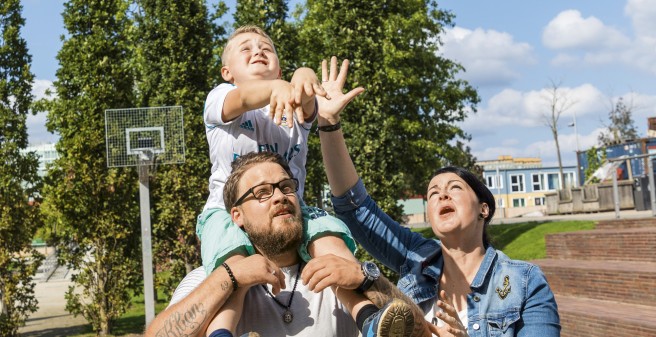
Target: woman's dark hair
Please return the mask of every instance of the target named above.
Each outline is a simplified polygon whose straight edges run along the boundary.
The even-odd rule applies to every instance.
[[[484,222],[483,239],[483,243],[486,248],[490,245],[490,239],[487,230],[489,224],[495,213],[496,205],[494,196],[484,183],[476,175],[465,169],[460,167],[448,166],[450,167],[439,168],[433,175],[433,177],[445,173],[454,173],[464,180],[472,189],[481,203],[487,203],[489,210],[489,212]]]

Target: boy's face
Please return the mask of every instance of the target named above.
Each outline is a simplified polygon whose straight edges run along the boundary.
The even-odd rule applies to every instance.
[[[271,80],[281,78],[281,71],[277,54],[271,41],[265,37],[255,33],[242,33],[233,38],[226,47],[228,49],[225,55],[224,65],[221,70],[222,76],[225,80],[236,85],[242,81],[258,79],[264,79]]]

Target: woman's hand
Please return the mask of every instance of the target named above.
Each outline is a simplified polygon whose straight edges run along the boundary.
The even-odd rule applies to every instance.
[[[338,74],[337,58],[333,56],[330,63],[330,70],[328,70],[328,62],[325,60],[322,61],[322,87],[328,93],[326,97],[317,96],[320,120],[320,126],[336,124],[339,120],[339,115],[349,102],[365,90],[361,87],[356,88],[346,93],[342,92],[348,71],[349,60],[343,60],[341,68]]]
[[[469,337],[466,328],[462,323],[454,307],[448,299],[444,290],[441,290],[439,296],[440,298],[437,302],[438,307],[442,309],[442,312],[436,313],[436,317],[442,320],[446,325],[439,327],[433,324],[428,325],[432,333],[440,337]]]

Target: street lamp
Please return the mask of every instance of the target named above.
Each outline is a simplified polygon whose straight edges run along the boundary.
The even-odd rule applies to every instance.
[[[577,128],[576,115],[574,112],[573,118],[573,122],[567,125],[570,127],[574,127],[575,136],[576,140],[576,149],[577,153],[580,151],[578,133]]]

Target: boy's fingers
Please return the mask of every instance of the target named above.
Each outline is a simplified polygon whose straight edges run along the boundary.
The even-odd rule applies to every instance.
[[[284,114],[286,121],[286,125],[291,128],[293,125],[293,118],[294,110],[290,103],[286,103],[285,105]]]
[[[323,86],[317,83],[316,83],[312,85],[313,89],[313,90],[317,96],[321,96],[327,98],[325,99],[330,99],[330,97],[326,90],[323,87]]]
[[[301,106],[299,106],[295,108],[294,111],[296,115],[297,121],[300,123],[305,123],[304,114],[304,112]]]
[[[291,103],[297,104],[295,105],[301,104],[302,95],[303,93],[303,89],[301,86],[297,86],[292,89],[293,91],[292,95],[293,99],[293,102]]]

